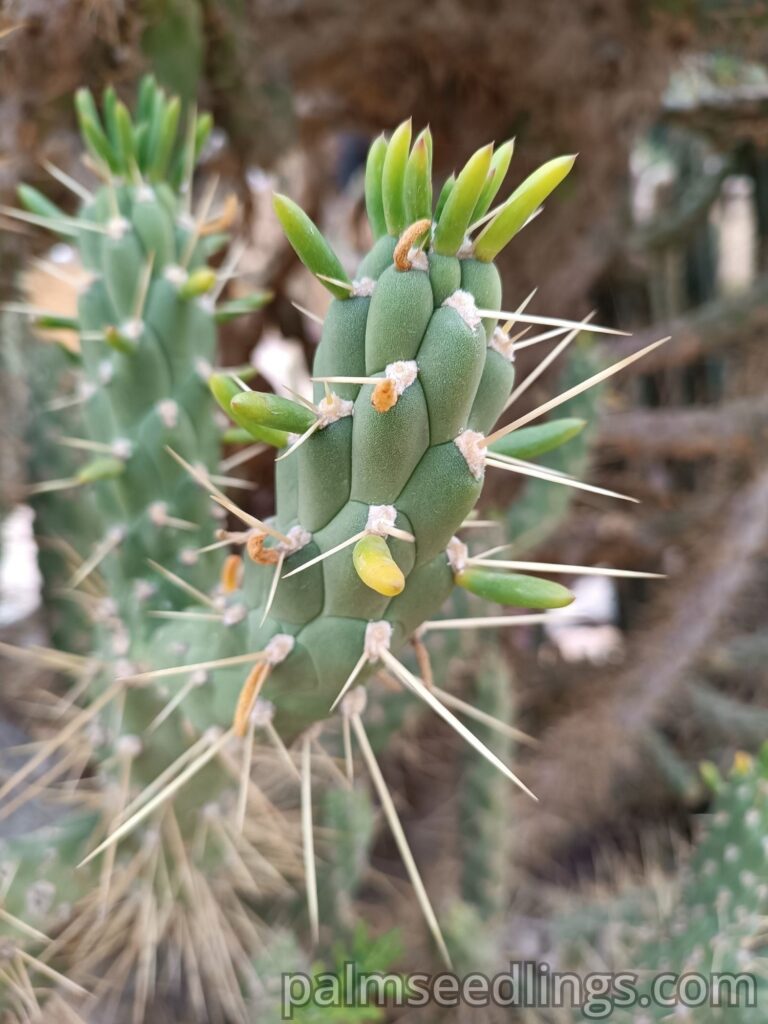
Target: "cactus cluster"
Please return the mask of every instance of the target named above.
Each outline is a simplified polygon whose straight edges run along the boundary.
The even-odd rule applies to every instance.
[[[352,280],[316,227],[289,198],[276,196],[276,212],[298,256],[333,294],[315,361],[313,402],[249,390],[247,370],[215,370],[216,321],[258,308],[264,294],[230,304],[218,302],[226,274],[212,270],[207,260],[222,244],[218,222],[209,220],[210,190],[192,211],[192,169],[211,122],[192,116],[179,141],[180,106],[149,79],[142,84],[135,119],[109,89],[100,113],[88,92],[78,94],[77,107],[90,164],[102,181],[95,194],[57,172],[84,200],[78,217],[70,217],[34,189],[22,188],[23,218],[75,241],[89,277],[72,322],[30,309],[36,323],[80,332],[80,436],[66,439],[94,456],[69,477],[37,486],[47,495],[87,486],[98,516],[100,536],[68,538],[83,560],[69,584],[75,589],[98,572],[104,590],[88,600],[98,627],[94,657],[68,662],[83,709],[67,702],[60,729],[0,786],[0,812],[91,761],[98,791],[85,786],[80,814],[32,842],[39,863],[17,842],[0,849],[8,880],[1,893],[15,927],[27,914],[31,872],[45,874],[47,912],[37,918],[40,938],[46,918],[68,922],[45,956],[69,954],[83,976],[97,968],[135,977],[135,1017],[141,1020],[164,944],[177,952],[165,964],[172,984],[185,976],[191,1013],[245,1020],[259,998],[250,955],[260,938],[253,907],[283,894],[298,873],[297,826],[272,804],[297,780],[312,938],[320,927],[312,821],[312,767],[330,762],[317,733],[339,703],[347,774],[353,776],[353,738],[363,756],[439,950],[449,956],[362,719],[367,694],[360,684],[382,667],[441,716],[493,766],[526,790],[505,762],[453,713],[489,724],[490,716],[409,672],[398,656],[410,642],[429,676],[423,633],[449,624],[432,620],[454,591],[535,614],[480,619],[478,625],[541,621],[540,612],[569,605],[573,595],[561,584],[529,574],[536,565],[472,553],[458,536],[471,520],[488,468],[535,476],[560,486],[591,487],[528,461],[571,439],[584,424],[571,419],[526,425],[643,354],[644,349],[499,429],[493,425],[527,385],[514,386],[518,326],[546,328],[524,344],[562,336],[548,362],[588,325],[529,314],[525,304],[504,312],[495,258],[570,171],[573,157],[552,159],[494,208],[512,156],[512,143],[481,148],[432,202],[432,140],[427,129],[412,144],[410,122],[372,144],[366,170],[366,202],[374,243]],[[232,480],[219,476],[220,440],[214,397],[243,436],[276,448],[276,516],[263,523],[223,493]],[[347,864],[359,863],[372,823],[366,804],[348,816],[359,836],[343,848]],[[149,928],[150,952],[124,940]],[[241,521],[239,530],[219,528],[223,509]],[[546,564],[545,572],[585,570]]]

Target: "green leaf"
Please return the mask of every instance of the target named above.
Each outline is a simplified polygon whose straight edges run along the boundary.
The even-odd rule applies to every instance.
[[[215,309],[215,318],[218,323],[226,323],[238,317],[250,314],[263,308],[273,297],[273,293],[265,290],[223,303]]]
[[[486,214],[503,183],[509,167],[514,150],[514,139],[506,142],[497,148],[493,156],[487,178],[472,214],[471,221],[475,222]]]
[[[483,598],[505,605],[523,608],[540,609],[552,609],[564,607],[572,603],[576,597],[567,588],[558,583],[532,576],[477,568],[468,568],[456,574],[455,581],[457,585]]]
[[[385,137],[382,133],[370,146],[366,163],[365,176],[365,200],[368,219],[374,239],[377,240],[387,233],[387,225],[384,212],[382,189],[383,168],[387,150],[387,142]]]
[[[302,262],[312,273],[351,284],[338,258],[315,224],[297,204],[284,195],[275,194],[273,198],[274,207],[287,238]],[[350,290],[321,278],[322,283],[336,298],[345,299],[349,297]]]
[[[424,129],[415,142],[406,167],[404,183],[404,195],[407,223],[411,224],[422,219],[432,219],[432,180],[431,157],[431,134],[428,129]]]
[[[487,262],[493,260],[523,226],[542,203],[569,173],[575,161],[575,154],[556,158],[543,165],[531,174],[506,201],[495,216],[483,229],[474,242],[474,253],[477,259]]]
[[[247,427],[251,425],[300,434],[309,429],[316,421],[316,416],[311,410],[296,402],[270,393],[251,391],[241,391],[230,400],[230,407],[238,422]]]
[[[490,144],[476,151],[459,174],[442,210],[434,232],[433,249],[438,253],[444,255],[454,255],[462,244],[474,210],[489,171],[494,148]]]
[[[586,426],[586,420],[575,418],[564,418],[516,430],[490,445],[489,450],[494,453],[520,459],[531,459],[559,447],[577,436]]]
[[[390,235],[398,236],[407,225],[404,192],[405,175],[412,133],[411,119],[401,124],[394,132],[388,144],[382,171],[382,198],[387,230]]]

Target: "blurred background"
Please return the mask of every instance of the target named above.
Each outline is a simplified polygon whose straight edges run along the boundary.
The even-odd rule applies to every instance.
[[[0,11],[0,203],[14,206],[17,183],[30,181],[68,209],[73,198],[41,169],[45,159],[78,176],[79,145],[71,110],[74,89],[112,85],[129,100],[143,71],[215,115],[217,127],[204,155],[200,188],[215,182],[216,208],[228,219],[234,194],[245,250],[240,277],[274,292],[272,304],[224,329],[222,365],[255,361],[259,387],[303,387],[328,296],[296,262],[271,212],[271,189],[288,192],[315,217],[351,271],[369,242],[362,204],[362,168],[370,139],[408,117],[434,131],[436,174],[442,180],[481,143],[516,137],[513,182],[555,154],[579,152],[572,176],[501,258],[506,309],[538,289],[529,311],[577,319],[596,309],[596,321],[633,332],[631,337],[583,340],[568,359],[556,362],[521,399],[523,412],[602,366],[669,334],[672,341],[563,413],[587,417],[590,426],[559,463],[594,484],[637,497],[638,506],[530,481],[491,481],[481,508],[515,544],[515,557],[663,572],[667,581],[577,579],[579,622],[462,637],[441,647],[433,665],[444,686],[513,723],[537,742],[510,742],[506,752],[540,799],[539,805],[488,782],[485,770],[436,719],[414,714],[388,748],[383,761],[426,882],[459,948],[482,943],[486,965],[518,955],[565,963],[567,935],[593,928],[583,941],[608,959],[617,949],[597,910],[637,891],[656,905],[674,881],[712,799],[711,778],[728,772],[738,752],[755,753],[768,735],[768,7],[757,0],[540,0],[536,4],[335,0],[10,0]],[[26,489],[61,457],[38,441],[43,424],[41,395],[66,368],[67,332],[37,335],[23,316],[0,313],[0,511],[2,523],[0,638],[7,643],[51,643],[64,622],[72,637],[73,610],[56,588],[68,555],[34,539],[48,534],[46,501],[25,502]],[[0,233],[0,298],[69,313],[72,289],[35,270],[31,258],[43,256],[70,279],[79,273],[73,252],[6,218]],[[373,844],[371,863],[390,883],[364,885],[354,911],[375,934],[422,928],[393,845],[384,829]],[[6,661],[0,693],[0,735],[10,743],[24,725],[24,671]],[[241,464],[242,502],[259,517],[273,508],[272,461],[267,455]],[[397,963],[413,967],[426,955],[410,937]],[[538,348],[518,357],[519,380],[542,358]]]

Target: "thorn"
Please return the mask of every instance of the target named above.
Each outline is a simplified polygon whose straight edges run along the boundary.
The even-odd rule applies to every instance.
[[[179,262],[181,267],[186,268],[199,240],[203,226],[208,217],[219,183],[219,175],[214,175],[210,181],[204,193],[194,220],[194,225],[186,244]]]
[[[47,159],[41,159],[41,165],[53,178],[80,198],[83,202],[88,203],[94,199],[94,194],[79,182],[63,170],[55,165]]]
[[[351,723],[392,833],[412,884],[426,922],[446,967],[451,971],[452,963],[439,924],[403,829],[393,800],[368,739],[361,717],[356,714],[351,717]]]
[[[301,793],[301,813],[307,900],[312,946],[316,947],[319,941],[319,919],[318,898],[313,829],[311,781],[311,737],[305,733],[302,744]]]
[[[540,316],[512,311],[478,309],[478,313],[481,317],[506,318],[528,324],[583,329],[582,323],[564,319]],[[631,336],[631,332],[622,331],[617,329],[595,325],[590,325],[590,331],[594,333],[600,333],[619,336]]]
[[[253,458],[269,450],[269,446],[261,443],[255,443],[237,452],[220,462],[219,469],[225,473],[243,464]]]
[[[490,749],[461,723],[437,698],[431,691],[387,650],[381,650],[381,656],[385,663],[402,682],[426,703],[441,717],[468,743],[472,746],[494,766],[537,803],[538,799],[528,788]]]
[[[530,747],[539,747],[539,741],[522,731],[502,721],[432,684],[431,688],[434,694],[445,704],[507,737]]]
[[[512,392],[507,400],[503,411],[509,408],[545,371],[572,342],[584,328],[582,327],[571,330],[558,344]],[[594,314],[594,310],[583,321],[584,325],[588,324]]]
[[[554,572],[568,574],[603,576],[622,578],[666,578],[665,574],[600,567],[578,566],[574,565],[523,561],[509,561],[478,557],[470,557],[469,562],[473,565],[522,571],[541,572]]]
[[[303,306],[292,300],[291,305],[304,315],[322,327],[324,322],[323,318],[322,318]]]
[[[172,782],[146,804],[131,818],[126,821],[95,849],[83,859],[77,867],[81,868],[129,834],[147,817],[168,800],[215,757],[233,736],[233,730],[231,729],[212,740],[207,738],[208,749],[197,758]]]
[[[148,564],[170,582],[192,597],[198,602],[210,608],[215,611],[218,611],[216,604],[211,598],[176,574],[169,570],[152,559],[147,559]]]
[[[159,728],[181,704],[192,690],[201,685],[201,678],[197,673],[192,673],[187,681],[149,724],[146,730],[147,734],[151,734]],[[205,677],[202,681],[205,682]]]
[[[330,711],[333,712],[339,704],[342,699],[352,686],[362,670],[368,662],[368,656],[364,650],[343,686],[331,706]]]
[[[367,531],[363,530],[318,556],[304,563],[296,569],[286,574],[283,578],[287,579],[299,573],[320,562],[338,552],[356,543],[365,536]]]
[[[586,380],[559,395],[481,440],[479,444],[485,447],[559,405],[605,380],[670,340],[669,335],[630,355],[609,367],[595,374]]]
[[[241,509],[233,502],[224,495],[218,495],[214,493],[210,495],[211,499],[215,501],[245,523],[255,529],[263,532],[284,543],[291,544],[290,538],[276,529],[252,516],[248,513]]]
[[[133,684],[144,683],[185,673],[195,671],[211,670],[223,667],[246,664],[252,661],[263,660],[266,656],[264,652],[259,652],[239,655],[186,665],[154,670],[123,677],[118,682],[129,682]]]
[[[286,557],[285,552],[281,551],[278,557],[272,577],[270,588],[262,617],[259,626],[263,626],[267,618],[272,607],[281,576],[283,565]]]
[[[306,441],[320,428],[322,422],[319,418],[312,426],[299,437],[297,441],[292,444],[285,452],[278,456],[277,456],[275,461],[280,461],[286,458],[300,447]]]
[[[549,473],[542,469],[534,469],[508,462],[502,457],[495,456],[486,458],[486,465],[495,468],[501,469],[553,483],[585,491],[632,502],[639,503],[639,499],[616,492],[577,481],[570,478]]]
[[[555,619],[559,621],[569,620],[574,621],[577,616],[556,611],[551,612],[513,615],[431,620],[423,623],[420,629],[421,634],[441,630],[453,630],[487,628],[494,628],[510,626],[523,626],[543,624]]]
[[[95,548],[89,557],[83,562],[72,576],[66,585],[70,589],[76,589],[100,564],[122,541],[125,535],[123,529],[112,529],[109,535],[99,544]]]
[[[241,775],[238,794],[236,814],[236,828],[239,834],[243,833],[247,811],[251,767],[253,756],[254,739],[256,726],[256,720],[253,714],[249,714],[249,724],[244,738]]]
[[[241,690],[234,715],[232,728],[233,734],[239,738],[245,737],[248,730],[253,709],[262,688],[269,674],[270,666],[268,662],[263,662],[254,666],[249,673]]]

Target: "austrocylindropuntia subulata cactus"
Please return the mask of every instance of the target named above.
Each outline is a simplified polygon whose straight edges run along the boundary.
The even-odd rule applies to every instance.
[[[340,704],[347,730],[354,729],[370,767],[372,759],[362,724],[363,692],[352,690],[381,666],[419,696],[505,774],[520,780],[452,714],[456,700],[412,674],[396,655],[411,641],[423,655],[422,636],[456,585],[494,603],[539,611],[568,606],[573,596],[559,583],[528,574],[537,565],[471,554],[459,535],[473,512],[488,468],[537,475],[554,483],[590,488],[527,461],[571,438],[583,425],[571,419],[527,427],[530,421],[620,369],[625,360],[501,428],[493,429],[500,416],[586,325],[529,314],[525,305],[505,311],[495,258],[571,170],[573,157],[556,158],[537,170],[500,205],[491,208],[512,156],[512,143],[480,148],[444,187],[433,210],[431,176],[432,140],[427,129],[412,144],[410,121],[370,148],[365,177],[366,207],[375,243],[351,279],[318,229],[292,200],[276,194],[275,210],[296,253],[333,295],[313,365],[313,401],[255,392],[230,375],[213,375],[210,387],[237,425],[276,445],[276,514],[267,531],[252,528],[239,539],[245,547],[243,597],[250,609],[249,647],[266,652],[263,666],[252,675],[240,696],[233,730],[245,732],[249,705],[261,691],[275,703],[275,726],[289,740],[318,725]],[[526,344],[560,335],[562,340],[531,376],[515,388],[514,360],[517,324],[546,328]],[[591,571],[549,564],[537,567],[548,572]],[[400,828],[371,768],[397,835]],[[528,615],[507,621],[533,621]]]
[[[118,809],[106,815],[82,865],[100,865],[101,892],[114,893],[115,864],[126,872],[162,839],[185,899],[187,932],[197,908],[185,882],[187,864],[203,878],[229,868],[233,906],[232,850],[241,841],[252,859],[266,823],[245,813],[256,788],[251,772],[255,735],[264,731],[300,781],[304,861],[312,937],[320,929],[313,852],[311,768],[318,751],[317,731],[339,709],[349,774],[356,738],[438,948],[449,959],[435,916],[363,724],[366,678],[382,667],[445,719],[482,756],[526,791],[531,792],[453,712],[469,718],[479,713],[430,681],[424,636],[457,623],[435,617],[455,586],[493,603],[531,610],[532,614],[463,620],[460,627],[536,622],[573,599],[565,586],[530,573],[614,572],[498,559],[496,550],[472,554],[460,535],[472,517],[488,468],[534,476],[556,485],[599,490],[528,461],[571,438],[584,425],[571,419],[527,424],[644,354],[640,351],[498,429],[494,423],[589,322],[576,323],[527,313],[527,301],[504,311],[495,258],[572,168],[571,156],[549,161],[495,208],[512,153],[511,143],[479,150],[432,204],[430,133],[424,130],[412,146],[409,122],[372,145],[366,171],[366,202],[375,244],[351,279],[314,224],[285,196],[275,196],[277,214],[296,253],[333,294],[315,361],[313,401],[251,391],[240,373],[210,374],[210,390],[241,431],[276,449],[276,514],[267,523],[253,518],[222,492],[214,457],[202,456],[186,426],[208,437],[210,412],[201,403],[186,417],[186,382],[198,393],[200,367],[196,349],[165,354],[183,384],[171,418],[141,394],[146,411],[130,450],[111,451],[87,473],[111,489],[124,482],[138,453],[147,460],[146,476],[137,462],[134,501],[151,549],[163,527],[199,528],[209,515],[195,505],[181,517],[175,506],[162,509],[175,523],[159,522],[148,513],[157,493],[151,480],[173,468],[174,496],[198,485],[242,522],[202,548],[231,548],[214,580],[199,578],[200,562],[186,567],[179,540],[151,557],[153,571],[174,585],[158,613],[171,620],[148,630],[146,604],[124,651],[109,650],[85,709],[0,789],[0,800],[17,791],[46,756],[98,720],[109,734],[103,772],[118,789]],[[216,285],[204,266],[177,274],[178,254],[171,248],[162,275],[158,258],[138,259],[127,235],[154,252],[170,238],[124,231],[128,211],[111,209],[115,173],[101,137],[88,128],[86,138],[107,179],[102,224],[83,242],[85,263],[98,266],[99,293],[113,270],[119,285],[107,313],[98,305],[84,335],[129,364],[147,349],[153,389],[168,369],[157,357],[149,312],[191,300],[197,315],[215,315],[199,293]],[[133,416],[130,394],[139,385],[121,365],[105,382],[97,377],[91,437],[114,446],[117,415]],[[514,348],[560,336],[557,347],[526,380],[514,387]],[[231,815],[246,835],[226,824],[226,789],[235,755],[240,756],[239,795]],[[119,185],[132,214],[154,187],[142,176]],[[198,250],[194,227],[170,214],[188,259]],[[408,643],[414,646],[426,681],[407,669],[398,656]],[[125,263],[139,273],[141,304],[118,272]],[[72,229],[75,222],[43,210],[43,200],[32,195],[38,217]],[[235,991],[247,987],[237,946],[230,965]],[[521,343],[518,325],[545,329]],[[292,850],[292,830],[284,823],[284,859]],[[141,549],[134,572],[143,578],[147,549]],[[128,550],[122,532],[107,555]],[[94,111],[83,101],[84,124],[92,125]],[[128,134],[113,110],[118,141]],[[113,386],[128,374],[128,393]],[[300,748],[297,772],[290,745]]]

